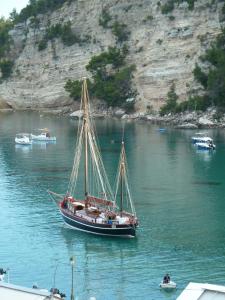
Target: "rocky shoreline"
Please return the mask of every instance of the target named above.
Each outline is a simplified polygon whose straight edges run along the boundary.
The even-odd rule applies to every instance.
[[[122,120],[127,120],[142,121],[163,126],[169,126],[180,129],[190,129],[213,128],[225,128],[225,113],[218,113],[215,108],[210,108],[204,112],[197,111],[191,112],[185,112],[177,114],[169,114],[161,116],[157,113],[151,113],[137,112],[128,114],[122,109],[95,109],[92,113],[93,118],[116,118]],[[32,110],[24,110],[28,112],[32,111],[37,112],[43,115],[46,114],[52,115],[63,116],[71,118],[77,118],[82,117],[82,111],[78,110],[71,113],[71,107],[69,110],[68,107],[63,109],[54,109]],[[13,109],[5,108],[0,108],[0,113],[8,113],[18,111]]]
[[[168,114],[164,116],[160,116],[158,113],[151,114],[140,112],[130,114],[126,114],[122,109],[113,110],[109,110],[93,111],[93,117],[100,118],[115,117],[122,120],[140,120],[148,122],[154,124],[171,126],[176,128],[183,129],[189,129],[212,128],[225,128],[225,114],[219,114],[215,108],[211,108],[204,112],[185,112],[177,114]],[[82,116],[82,112],[78,110],[69,115],[72,118],[78,118]]]

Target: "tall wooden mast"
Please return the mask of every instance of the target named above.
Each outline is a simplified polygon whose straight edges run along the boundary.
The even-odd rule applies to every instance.
[[[120,172],[120,183],[121,187],[120,204],[120,216],[122,217],[123,206],[124,190],[124,185],[123,187],[124,179],[125,163],[125,156],[124,141],[122,141],[121,157]]]
[[[85,156],[84,163],[84,174],[85,178],[84,183],[85,205],[86,206],[87,206],[88,188],[88,138],[89,122],[89,118],[88,103],[89,99],[88,95],[87,84],[86,78],[83,79],[82,91],[83,111],[83,120],[84,134],[83,139],[84,137],[84,158]]]

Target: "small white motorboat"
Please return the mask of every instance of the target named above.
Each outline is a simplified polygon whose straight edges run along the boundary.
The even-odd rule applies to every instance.
[[[20,134],[16,134],[15,141],[16,144],[25,145],[30,145],[32,144],[31,135],[26,133],[18,133]]]
[[[168,273],[163,277],[163,279],[160,284],[161,285],[159,285],[161,289],[168,291],[171,291],[177,288],[175,287],[177,286],[175,282],[171,281],[170,276]]]
[[[160,286],[161,289],[169,290],[173,290],[176,289],[177,285],[175,282],[171,281],[170,281],[167,283],[165,283],[162,281],[159,286]]]
[[[196,133],[191,139],[193,144],[204,142],[202,143],[211,142],[213,141],[212,138],[211,138],[207,136],[206,137],[206,133],[200,132]]]
[[[56,137],[55,136],[51,136],[49,130],[46,128],[42,129],[38,129],[42,132],[41,133],[37,135],[31,134],[31,136],[32,140],[37,141],[48,141],[46,142],[50,141],[53,142],[51,141],[56,141]]]
[[[212,143],[214,142],[197,142],[196,145],[199,150],[215,150],[216,146],[216,145]]]

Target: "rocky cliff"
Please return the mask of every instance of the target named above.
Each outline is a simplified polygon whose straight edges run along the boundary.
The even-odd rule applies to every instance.
[[[116,41],[111,29],[100,26],[99,21],[103,9],[106,9],[113,19],[125,24],[130,33],[127,43],[129,50],[127,64],[136,63],[134,83],[138,91],[136,109],[143,112],[147,109],[158,110],[165,100],[172,83],[175,83],[177,95],[181,101],[186,98],[188,93],[192,90],[198,88],[194,81],[192,72],[197,61],[221,30],[220,14],[222,2],[202,0],[196,1],[194,10],[189,10],[187,2],[183,2],[167,15],[161,13],[160,5],[158,0],[112,0],[108,1],[96,0],[78,0],[70,4],[66,3],[59,9],[50,14],[39,15],[40,23],[38,28],[31,26],[29,19],[24,23],[17,24],[10,33],[14,44],[12,54],[15,62],[12,76],[0,84],[0,107],[11,107],[15,109],[28,109],[60,111],[67,111],[71,109],[72,102],[64,88],[65,82],[69,79],[79,79],[84,76],[91,76],[86,71],[85,67],[93,55],[97,55],[111,46],[115,45]],[[39,51],[37,44],[45,34],[46,26],[64,22],[71,21],[73,32],[80,36],[85,42],[66,47],[59,38],[49,42],[46,49]]]

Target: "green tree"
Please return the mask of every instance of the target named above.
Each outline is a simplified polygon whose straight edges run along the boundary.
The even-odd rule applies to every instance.
[[[196,80],[201,84],[205,93],[204,99],[205,99],[208,105],[214,105],[218,107],[225,107],[225,29],[223,29],[222,33],[218,36],[216,40],[201,58],[202,61],[205,62],[208,68],[203,70],[198,66],[196,66],[193,72]]]
[[[86,67],[88,71],[90,71],[93,75],[101,78],[101,80],[105,80],[108,76],[107,66],[112,65],[112,69],[117,69],[124,65],[125,63],[125,47],[123,51],[115,47],[109,47],[107,52],[104,52],[97,56],[93,56],[92,58]]]
[[[98,98],[106,102],[108,106],[120,106],[126,108],[127,104],[127,99],[136,97],[136,91],[132,88],[131,84],[132,78],[132,74],[135,69],[134,65],[131,66],[122,68],[123,69],[118,70],[115,74],[108,76],[106,80],[101,80],[98,76],[94,77],[94,85],[93,87],[94,91],[94,95]]]
[[[64,45],[69,46],[74,45],[72,44],[81,42],[80,38],[75,35],[72,31],[71,26],[71,22],[69,21],[62,25],[59,23],[56,24],[48,27],[45,34],[43,38],[39,43],[38,45],[38,49],[39,51],[44,50],[47,46],[47,42],[56,38],[60,38],[62,41]]]
[[[116,36],[117,42],[123,42],[127,40],[128,40],[128,39],[130,32],[127,31],[127,26],[126,24],[122,24],[117,21],[115,21],[112,26],[112,33]]]
[[[195,1],[198,1],[196,0],[169,0],[163,5],[159,5],[160,3],[159,1],[157,6],[161,6],[161,10],[162,14],[167,14],[173,11],[175,7],[175,5],[179,4],[183,2],[187,2],[188,4],[188,6],[189,10],[193,10],[194,8]]]
[[[12,22],[9,20],[5,20],[4,18],[0,18],[0,59],[4,57],[8,52],[10,48],[11,40],[9,35],[9,31],[12,27]]]
[[[46,38],[43,38],[38,44],[38,50],[41,51],[47,48],[47,44],[48,42]]]
[[[3,79],[7,79],[11,75],[13,66],[13,62],[9,60],[4,59],[4,61],[3,59],[0,63],[1,74],[2,72],[2,77]]]
[[[64,45],[69,46],[73,45],[75,43],[79,43],[81,41],[78,36],[75,35],[72,31],[71,26],[71,22],[68,21],[67,23],[62,26],[61,33],[61,38]]]
[[[197,63],[193,72],[195,78],[205,89],[207,86],[207,82],[208,78],[207,76],[201,69],[198,65]]]
[[[105,101],[108,106],[119,106],[123,107],[127,110],[133,109],[135,101],[128,101],[128,99],[135,99],[136,94],[136,90],[132,86],[132,75],[135,69],[134,65],[129,66],[125,66],[125,57],[126,47],[122,50],[120,49],[109,47],[108,52],[104,52],[97,56],[92,57],[89,63],[86,67],[87,70],[91,72],[92,76],[93,82],[89,82],[89,90],[91,94],[101,100]],[[66,91],[70,92],[70,96],[75,100],[78,100],[80,97],[81,87],[81,83],[77,81],[68,80],[65,86]]]
[[[161,107],[160,111],[160,115],[165,115],[167,113],[171,113],[169,112],[175,113],[176,111],[178,97],[175,91],[175,84],[173,83],[170,88],[169,92],[167,94],[167,99],[166,104]]]
[[[102,14],[99,19],[99,25],[103,27],[104,28],[109,28],[109,27],[108,23],[110,22],[112,18],[106,9],[103,9],[102,12]]]
[[[10,14],[10,15],[9,19],[14,23],[16,23],[17,20],[19,15],[16,10],[15,7]]]
[[[70,78],[66,83],[66,85],[64,87],[67,92],[69,92],[71,98],[72,98],[76,101],[80,100],[81,96],[81,92],[82,82],[77,80],[76,81],[72,81]]]
[[[168,2],[161,6],[161,10],[162,14],[167,14],[173,11],[174,7],[174,2],[176,1],[172,0],[169,0]]]
[[[30,0],[28,5],[22,9],[17,18],[15,19],[16,23],[23,22],[25,21],[32,16],[36,16],[39,14],[50,13],[55,10],[59,9],[64,3],[71,3],[71,0]]]

